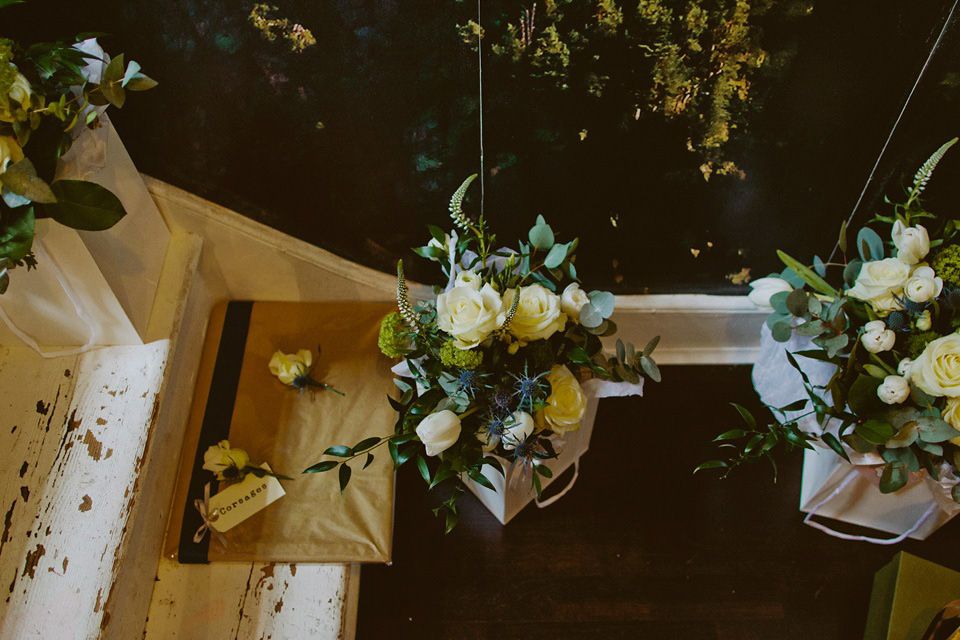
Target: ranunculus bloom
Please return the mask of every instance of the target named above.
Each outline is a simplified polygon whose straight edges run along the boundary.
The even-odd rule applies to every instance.
[[[877,395],[885,404],[899,404],[905,401],[909,397],[910,393],[909,383],[905,378],[898,375],[888,375],[877,389]]]
[[[750,282],[751,291],[748,295],[748,299],[755,305],[760,308],[771,309],[770,299],[774,294],[782,292],[789,292],[794,289],[790,284],[781,278],[775,277],[764,277]]]
[[[882,260],[867,262],[862,265],[854,286],[847,292],[849,296],[872,304],[877,311],[889,311],[896,308],[892,296],[901,292],[910,275],[911,267],[903,262],[895,258],[888,258]]]
[[[459,416],[450,410],[443,410],[429,415],[420,422],[415,432],[425,446],[427,456],[436,456],[456,443],[461,433],[461,422]]]
[[[570,283],[564,290],[561,295],[561,311],[571,320],[575,322],[579,322],[580,312],[583,305],[589,302],[589,297],[580,287],[578,283]]]
[[[29,82],[21,73],[17,72],[6,95],[0,95],[0,121],[11,123],[26,119],[26,109],[30,106],[32,91]]]
[[[861,342],[866,350],[872,353],[878,353],[892,349],[895,343],[896,337],[895,333],[891,330],[887,329],[885,323],[880,320],[868,322],[864,327],[864,332],[861,338]]]
[[[0,136],[0,174],[4,173],[9,165],[14,164],[23,159],[24,155],[20,146],[14,138],[6,136]]]
[[[232,449],[226,439],[208,448],[204,455],[203,469],[215,473],[218,480],[231,479],[237,479],[243,474],[239,473],[249,464],[249,457],[243,449]]]
[[[295,354],[284,354],[280,351],[276,351],[273,355],[269,363],[270,372],[277,377],[284,384],[292,387],[297,379],[309,374],[312,364],[312,353],[308,350],[300,350]]]
[[[567,315],[561,311],[561,300],[559,296],[539,284],[535,284],[520,288],[518,307],[509,328],[510,333],[519,339],[529,341],[548,338],[566,325]],[[514,297],[517,293],[516,289],[508,289],[503,296],[503,311],[501,319],[502,324],[506,314],[512,305]]]
[[[943,280],[937,276],[932,268],[928,266],[920,266],[915,268],[904,286],[904,292],[907,298],[914,302],[921,303],[926,302],[939,296],[943,288]]]
[[[911,380],[922,390],[930,395],[939,396],[956,397],[960,396],[960,336],[956,333],[931,341],[914,362],[911,368]]]
[[[546,379],[550,384],[551,390],[547,400],[548,404],[540,413],[544,426],[561,435],[568,431],[578,430],[586,408],[587,398],[576,378],[565,365],[555,365]]]
[[[455,279],[455,286],[467,286],[476,291],[480,290],[482,282],[481,278],[472,270],[462,271],[458,273]]]
[[[437,324],[440,329],[455,338],[455,346],[461,349],[474,348],[499,326],[498,316],[502,308],[501,298],[490,284],[484,284],[479,290],[471,284],[464,284],[453,287],[449,292],[439,294],[437,300]]]
[[[904,377],[908,377],[913,363],[912,359],[908,358],[903,358],[899,363],[897,369],[899,375]]]
[[[911,265],[915,264],[924,258],[930,250],[930,242],[927,230],[921,225],[907,227],[898,219],[894,224],[892,230],[892,239],[898,250],[897,259],[906,264]]]

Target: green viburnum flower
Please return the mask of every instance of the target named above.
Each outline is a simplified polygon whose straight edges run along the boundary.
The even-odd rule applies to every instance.
[[[409,332],[409,328],[405,325],[403,320],[398,312],[392,312],[382,319],[378,340],[378,344],[380,349],[383,354],[391,358],[399,358],[404,356],[408,350],[408,342],[406,336]]]
[[[939,334],[933,331],[924,331],[926,332],[915,333],[908,336],[905,341],[904,348],[909,358],[914,359],[919,356],[930,342],[941,337]]]
[[[462,350],[457,348],[452,340],[444,343],[439,352],[439,356],[443,364],[448,367],[456,367],[469,370],[474,369],[482,363],[483,357],[483,353],[476,350]]]
[[[950,245],[940,250],[931,261],[931,266],[934,270],[937,276],[941,277],[945,283],[955,287],[960,287],[960,245]]]

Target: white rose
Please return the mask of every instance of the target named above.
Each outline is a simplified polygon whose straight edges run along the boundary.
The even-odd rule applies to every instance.
[[[477,291],[480,290],[482,282],[480,278],[474,271],[470,270],[468,271],[463,271],[458,274],[455,279],[455,286],[467,286]]]
[[[921,303],[926,302],[939,296],[943,288],[943,280],[937,276],[932,268],[928,266],[920,266],[915,268],[904,286],[904,292],[907,298],[914,302]]]
[[[960,397],[960,335],[952,334],[930,342],[911,367],[911,381],[928,394],[936,396]]]
[[[921,225],[907,227],[898,219],[894,224],[892,230],[892,238],[895,245],[898,250],[897,259],[906,264],[911,265],[915,264],[925,257],[930,249],[930,242],[927,230]]]
[[[750,282],[751,291],[748,295],[748,299],[756,306],[760,308],[772,309],[770,302],[770,298],[776,293],[793,291],[793,287],[783,279],[778,277],[764,277]]]
[[[241,472],[249,463],[249,457],[245,451],[240,449],[231,449],[228,440],[222,440],[217,445],[209,447],[204,455],[203,469],[215,473],[218,480],[241,478]]]
[[[867,262],[862,265],[854,286],[847,292],[849,296],[872,304],[875,309],[888,311],[893,309],[895,304],[892,299],[892,295],[900,292],[910,276],[911,267],[895,258],[888,258],[882,260]]]
[[[564,327],[567,319],[566,314],[561,311],[561,300],[559,296],[539,284],[535,284],[520,288],[518,307],[509,328],[510,333],[519,339],[529,341],[547,338]],[[504,295],[503,300],[503,314],[501,314],[500,323],[504,322],[506,313],[512,305],[517,289],[508,289]]]
[[[0,121],[11,123],[16,121],[25,119],[25,110],[30,106],[30,102],[32,91],[29,83],[25,77],[17,71],[15,76],[6,95],[0,95]],[[14,65],[9,65],[15,69]]]
[[[516,446],[525,441],[535,431],[535,426],[533,418],[529,413],[518,411],[512,414],[511,419],[505,425],[504,433],[501,439],[504,450],[514,450]]]
[[[913,360],[909,358],[903,358],[899,363],[897,369],[899,375],[904,377],[908,376],[912,366]]]
[[[547,399],[548,405],[537,414],[545,428],[549,428],[559,435],[578,429],[586,408],[587,398],[576,378],[565,365],[555,365],[546,379],[550,383],[551,391]]]
[[[930,311],[926,310],[921,313],[917,318],[915,324],[916,328],[921,331],[926,331],[930,329],[932,325]]]
[[[443,410],[429,415],[420,422],[415,432],[425,446],[427,456],[436,456],[456,443],[461,433],[461,421],[459,416],[450,410]]]
[[[453,287],[449,292],[439,294],[437,300],[437,323],[439,328],[456,339],[455,347],[466,350],[475,347],[499,326],[499,314],[503,305],[500,296],[489,284],[485,284],[479,290],[468,284]]]
[[[268,365],[270,372],[277,377],[284,384],[292,387],[297,379],[307,375],[310,371],[312,364],[312,353],[308,350],[300,350],[295,354],[285,354],[280,351],[276,351],[273,355]]]
[[[575,322],[579,322],[580,312],[583,305],[589,302],[589,297],[580,287],[578,283],[570,283],[564,290],[561,295],[561,311],[566,314],[568,318]]]
[[[899,404],[905,401],[909,397],[910,393],[909,383],[905,378],[898,375],[889,375],[884,378],[883,382],[877,389],[877,395],[885,404]]]
[[[864,325],[864,332],[861,338],[861,342],[866,350],[872,353],[878,353],[892,349],[896,339],[895,333],[891,330],[887,329],[885,323],[879,320],[869,322]]]

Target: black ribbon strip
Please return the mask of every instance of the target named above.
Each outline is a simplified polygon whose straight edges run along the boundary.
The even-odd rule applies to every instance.
[[[193,534],[203,523],[200,513],[193,506],[195,499],[203,499],[203,490],[206,482],[213,480],[209,471],[203,470],[204,454],[208,448],[229,437],[229,431],[234,409],[253,305],[253,301],[230,301],[227,307],[213,374],[191,475],[187,498],[185,502],[180,538],[178,557],[180,563],[207,563],[210,537],[206,535],[199,544],[193,541]]]

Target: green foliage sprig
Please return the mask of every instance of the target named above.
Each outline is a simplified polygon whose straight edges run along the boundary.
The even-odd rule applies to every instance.
[[[124,107],[128,91],[145,91],[158,84],[140,71],[140,65],[132,60],[126,63],[122,53],[108,62],[98,83],[91,81],[85,72],[86,64],[102,60],[77,46],[88,36],[81,35],[72,43],[38,43],[23,47],[8,39],[0,39],[0,207],[0,295],[7,290],[10,271],[18,267],[34,268],[36,264],[32,251],[35,220],[48,217],[61,224],[80,230],[104,230],[116,224],[127,213],[119,199],[107,189],[95,183],[82,180],[55,179],[57,162],[69,149],[79,130],[101,127],[101,115],[107,106]]]

